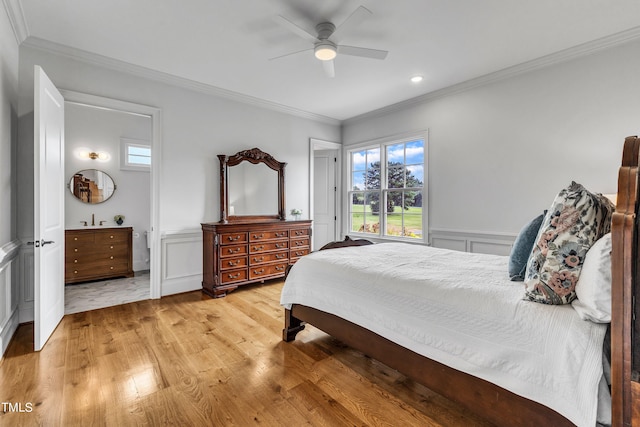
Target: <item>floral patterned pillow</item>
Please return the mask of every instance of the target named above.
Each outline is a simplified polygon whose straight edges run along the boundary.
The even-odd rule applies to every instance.
[[[602,195],[589,192],[582,185],[572,182],[570,186],[560,191],[544,218],[528,261],[524,280],[526,288],[524,299],[545,304],[568,304],[577,297],[575,289],[587,251],[599,238],[610,231],[611,217],[614,207],[612,203]]]

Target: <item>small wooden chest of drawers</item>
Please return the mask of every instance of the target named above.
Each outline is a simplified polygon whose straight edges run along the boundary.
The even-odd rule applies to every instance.
[[[287,266],[294,263],[301,257],[309,253],[310,249],[311,221],[256,221],[221,223],[202,223],[203,237],[203,292],[215,297],[222,297],[239,286],[271,279],[284,277]]]
[[[65,283],[72,283],[117,277],[130,277],[134,275],[132,264],[132,227],[119,227],[113,228],[65,230]]]

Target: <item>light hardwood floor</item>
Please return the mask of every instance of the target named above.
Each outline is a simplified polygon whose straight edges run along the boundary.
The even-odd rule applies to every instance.
[[[303,425],[324,426],[485,426],[489,425],[453,403],[380,363],[364,356],[309,325],[292,343],[282,342],[283,310],[278,303],[282,282],[240,288],[221,299],[211,299],[198,291],[65,316],[44,349],[38,353],[33,352],[32,325],[21,325],[0,364],[0,425],[92,426],[165,425],[194,426],[299,426]]]

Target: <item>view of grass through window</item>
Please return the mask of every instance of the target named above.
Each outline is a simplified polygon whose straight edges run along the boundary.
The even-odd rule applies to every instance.
[[[367,148],[351,152],[351,185],[349,193],[350,207],[350,230],[354,232],[419,239],[423,239],[423,203],[425,151],[425,140],[417,139]]]

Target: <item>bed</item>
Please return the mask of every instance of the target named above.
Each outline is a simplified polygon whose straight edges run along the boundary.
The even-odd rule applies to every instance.
[[[611,315],[610,388],[607,384],[608,357],[603,357],[608,324],[581,319],[571,304],[547,305],[523,300],[522,287],[508,279],[506,257],[450,251],[400,243],[388,243],[318,251],[298,261],[288,275],[281,298],[285,310],[284,341],[291,341],[309,323],[356,349],[382,362],[439,393],[469,408],[497,425],[594,425],[600,411],[611,415],[612,426],[631,425],[637,396],[637,365],[633,364],[638,344],[632,340],[633,312],[632,296],[636,286],[637,238],[636,217],[639,141],[635,136],[625,140],[619,177],[617,205],[610,221],[611,267]],[[411,247],[412,256],[394,256],[407,250]]]

